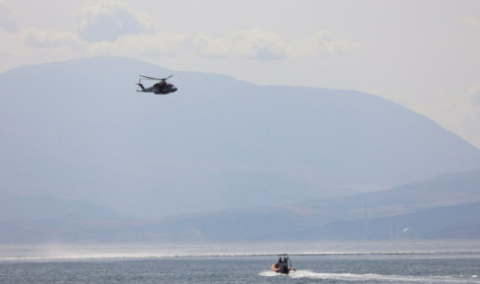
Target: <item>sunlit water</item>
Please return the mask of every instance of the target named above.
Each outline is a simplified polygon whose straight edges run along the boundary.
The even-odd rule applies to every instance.
[[[347,242],[313,243],[196,245],[183,246],[176,245],[84,246],[50,246],[46,247],[26,246],[0,246],[0,284],[37,283],[193,283],[197,284],[218,283],[476,283],[480,283],[480,241],[442,241],[440,242],[371,242],[359,243]],[[269,268],[276,259],[275,253],[288,252],[297,271],[287,276],[270,272]]]

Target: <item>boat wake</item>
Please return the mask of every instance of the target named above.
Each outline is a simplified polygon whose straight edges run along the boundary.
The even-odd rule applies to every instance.
[[[288,275],[284,275],[269,271],[264,271],[258,274],[263,277],[274,277],[278,276],[289,277],[299,279],[303,278],[312,279],[332,280],[349,281],[364,281],[381,282],[404,283],[480,283],[480,279],[476,275],[468,276],[419,276],[397,275],[364,274],[340,273],[319,273],[306,270],[297,270],[296,272],[292,272]]]

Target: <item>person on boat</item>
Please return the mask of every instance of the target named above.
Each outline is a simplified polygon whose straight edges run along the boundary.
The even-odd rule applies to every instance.
[[[270,269],[275,272],[278,273],[280,272],[279,264],[278,263],[274,263],[271,267]]]

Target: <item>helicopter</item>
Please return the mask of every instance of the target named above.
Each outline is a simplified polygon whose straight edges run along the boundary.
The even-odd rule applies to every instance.
[[[172,84],[166,82],[166,80],[172,77],[173,75],[168,76],[170,77],[162,78],[156,78],[140,75],[140,77],[142,77],[137,84],[140,88],[139,90],[137,87],[137,92],[152,92],[156,95],[166,95],[177,91],[177,88]],[[145,88],[141,82],[142,78],[148,80],[156,80],[161,81],[155,84],[151,87]]]

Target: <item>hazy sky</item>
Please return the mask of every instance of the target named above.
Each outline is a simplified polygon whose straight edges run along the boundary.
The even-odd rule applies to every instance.
[[[202,1],[184,0],[124,0],[120,1],[50,0],[0,0],[0,73],[21,65],[103,55],[114,55],[136,58],[175,70],[190,70],[225,74],[257,84],[273,84],[321,87],[364,91],[390,99],[427,116],[480,148],[480,1],[290,1],[206,0]]]

